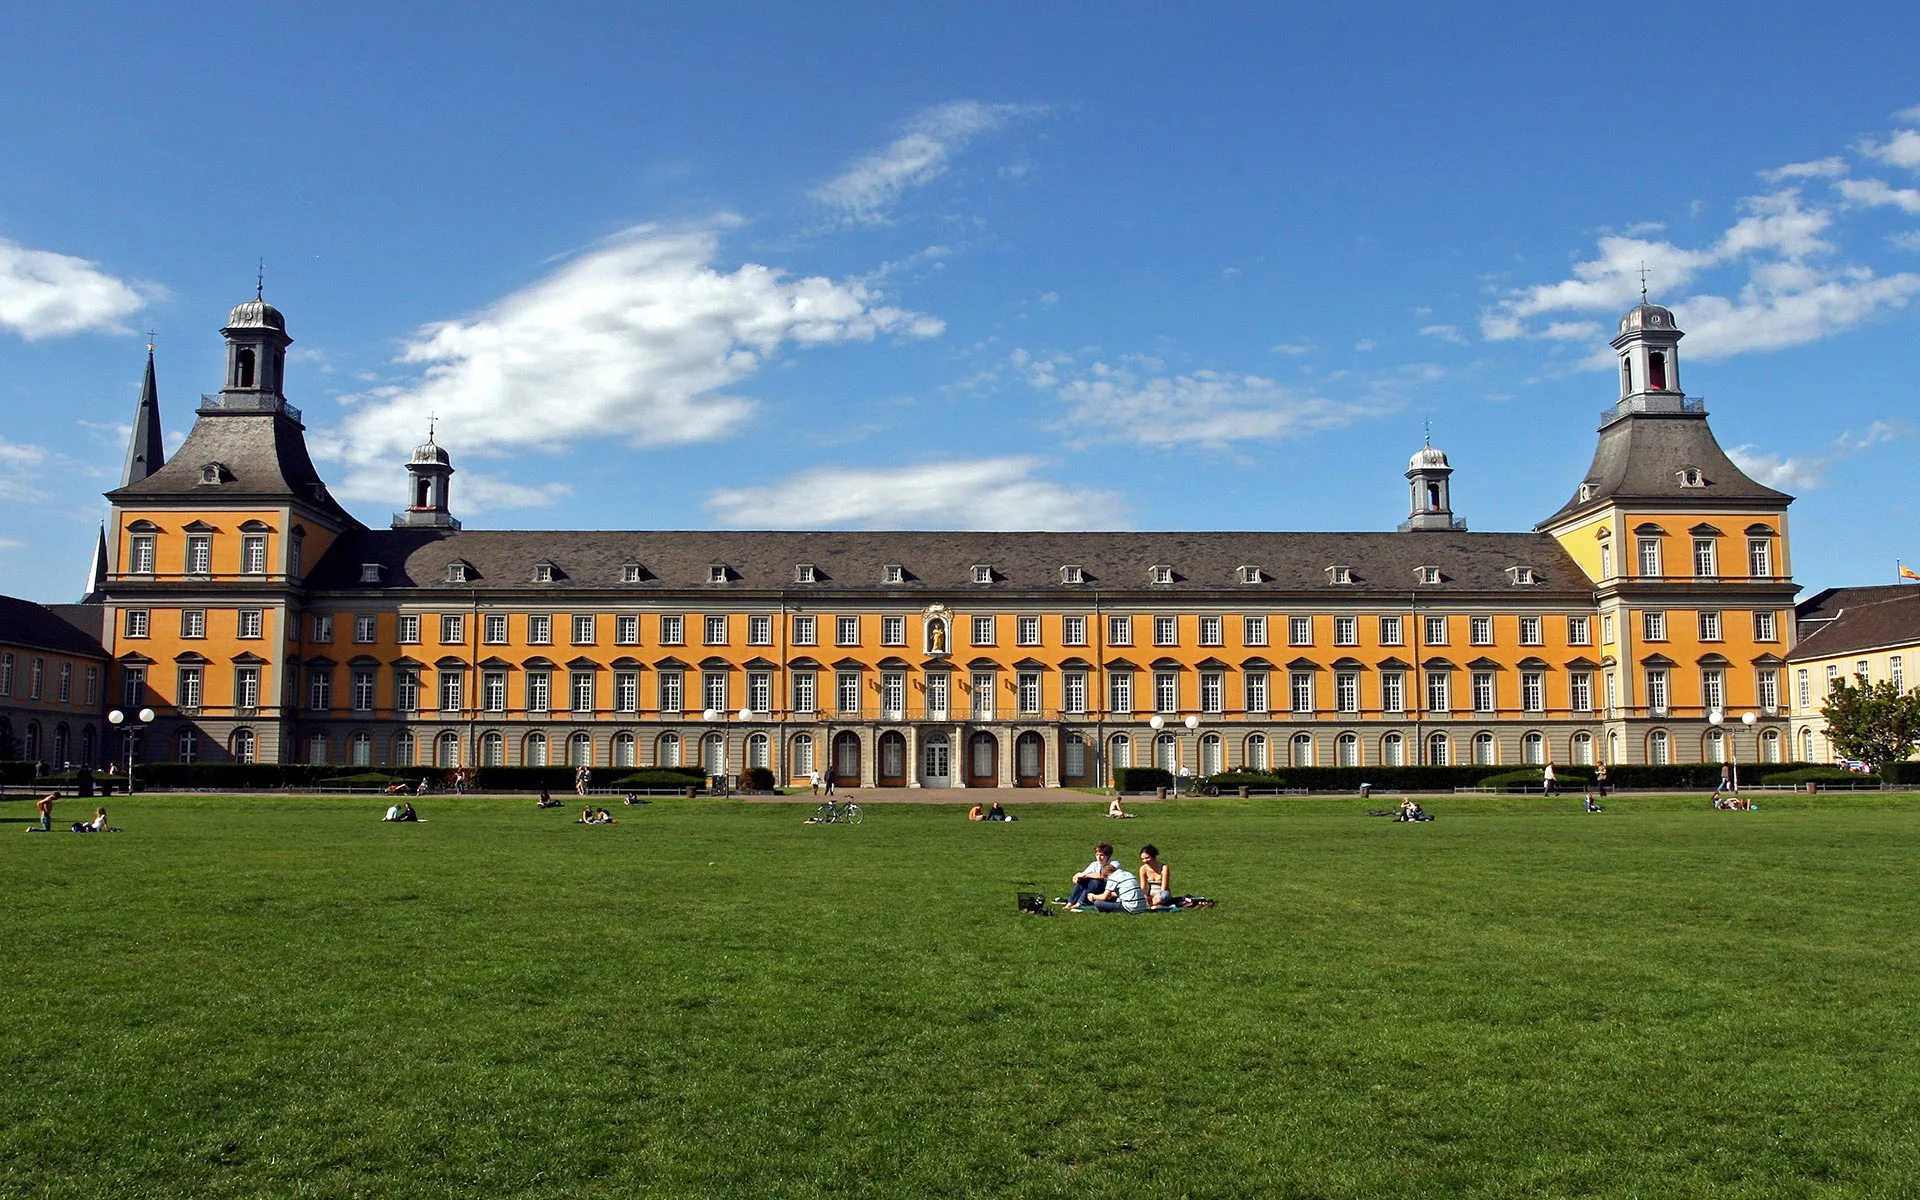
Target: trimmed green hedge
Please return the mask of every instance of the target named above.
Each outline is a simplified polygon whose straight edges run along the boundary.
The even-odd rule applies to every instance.
[[[28,760],[0,760],[0,784],[15,785],[23,785],[30,784],[36,776],[38,764]]]
[[[1114,785],[1117,790],[1125,792],[1147,792],[1162,787],[1173,788],[1173,773],[1161,768],[1149,767],[1127,767],[1113,769]]]
[[[763,767],[752,767],[742,772],[739,779],[739,785],[742,790],[768,792],[774,791],[775,781],[773,770]]]
[[[631,789],[636,790],[669,788],[704,787],[708,779],[701,769],[696,767],[658,767],[633,772],[614,781],[611,786],[616,789]]]
[[[1847,784],[1880,783],[1880,777],[1853,772],[1844,768],[1828,766],[1809,766],[1793,770],[1766,774],[1759,781],[1770,785],[1816,783]],[[1743,778],[1748,773],[1743,771]]]

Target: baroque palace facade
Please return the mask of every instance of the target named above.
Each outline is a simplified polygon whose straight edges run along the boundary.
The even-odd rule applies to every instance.
[[[1155,765],[1198,772],[1305,765],[1682,762],[1790,754],[1782,687],[1794,626],[1786,496],[1746,478],[1715,442],[1702,404],[1679,389],[1678,330],[1668,309],[1642,302],[1619,321],[1620,396],[1603,414],[1593,463],[1563,507],[1529,533],[1470,533],[1451,511],[1447,456],[1429,445],[1409,463],[1410,515],[1396,532],[991,533],[969,532],[486,531],[462,529],[450,506],[451,456],[430,437],[406,462],[407,505],[385,529],[368,528],[336,502],[308,456],[301,413],[284,398],[285,319],[258,296],[229,315],[225,387],[203,400],[184,445],[164,462],[151,366],[96,572],[110,661],[109,704],[157,712],[140,737],[144,760],[324,761],[378,766],[535,765],[767,767],[788,781],[824,769],[864,786],[1047,786],[1103,783],[1112,767]]]

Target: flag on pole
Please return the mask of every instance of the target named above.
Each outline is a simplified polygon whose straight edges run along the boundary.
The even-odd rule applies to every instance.
[[[1920,581],[1920,574],[1897,560],[1898,571],[1901,578],[1909,580]]]

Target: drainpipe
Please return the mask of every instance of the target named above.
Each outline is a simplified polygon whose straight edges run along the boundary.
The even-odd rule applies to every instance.
[[[1418,610],[1418,592],[1409,594],[1409,623],[1411,627],[1411,642],[1414,649],[1414,668],[1416,691],[1411,709],[1414,715],[1414,727],[1416,746],[1416,764],[1429,766],[1422,725],[1422,716],[1427,697],[1424,684],[1423,637]]]
[[[1099,593],[1096,588],[1093,594],[1093,618],[1095,625],[1095,636],[1093,642],[1096,651],[1095,674],[1099,691],[1092,699],[1095,718],[1096,734],[1093,758],[1095,777],[1103,782],[1103,786],[1112,783],[1110,770],[1106,765],[1106,747],[1104,735],[1104,717],[1109,696],[1106,682],[1104,624]]]

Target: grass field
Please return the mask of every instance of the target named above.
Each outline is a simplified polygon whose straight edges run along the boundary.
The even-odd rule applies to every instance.
[[[1821,797],[1766,799],[1757,813],[1713,813],[1701,799],[1617,798],[1597,817],[1572,800],[1465,798],[1435,802],[1440,821],[1415,828],[1369,818],[1355,800],[1181,801],[1114,823],[1094,804],[1027,805],[1014,825],[968,824],[952,808],[878,806],[860,828],[802,826],[808,806],[662,800],[594,829],[521,801],[428,799],[421,826],[382,825],[373,800],[144,797],[114,805],[120,836],[21,835],[29,803],[0,804],[0,876],[8,909],[0,950],[0,1194],[61,1197],[398,1196],[1445,1196],[1914,1195],[1920,1185],[1920,1065],[1915,1051],[1920,799]],[[1182,889],[1220,898],[1218,909],[1163,916],[1016,917],[1012,893],[1027,880],[1056,896],[1103,836],[1131,863],[1142,840],[1159,844]]]

